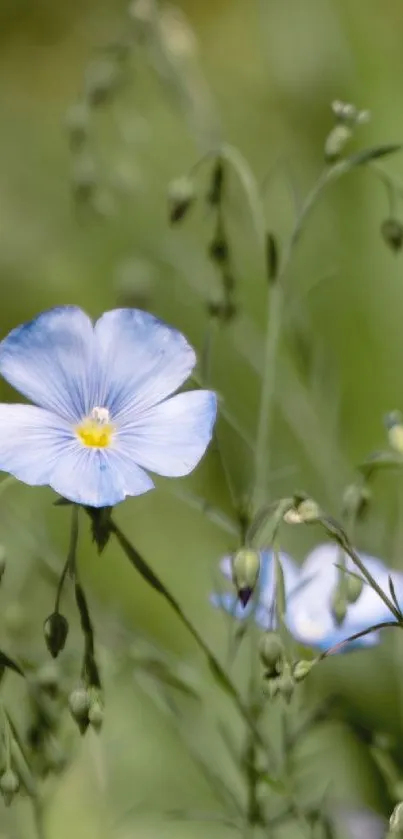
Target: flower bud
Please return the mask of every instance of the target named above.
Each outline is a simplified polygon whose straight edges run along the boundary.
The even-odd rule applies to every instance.
[[[44,622],[44,636],[47,647],[53,658],[56,658],[64,648],[68,635],[69,627],[67,619],[61,614],[57,612],[53,612]]]
[[[332,593],[331,602],[331,611],[335,621],[339,625],[341,625],[345,619],[347,612],[347,602],[346,598],[343,592],[342,594],[338,586]]]
[[[295,682],[299,682],[303,681],[310,672],[317,662],[314,660],[310,661],[306,660],[301,660],[294,663],[292,674]]]
[[[279,684],[279,690],[281,694],[284,698],[287,703],[289,703],[294,693],[295,683],[290,666],[287,661],[284,665],[283,671],[281,675],[278,680]]]
[[[236,553],[232,559],[232,577],[240,602],[244,608],[251,598],[259,577],[260,567],[260,557],[258,552],[252,549],[242,548]]]
[[[339,587],[336,587],[332,595],[331,602],[331,610],[334,618],[337,624],[341,625],[345,619],[347,612],[347,604],[346,599],[341,593]]]
[[[70,711],[73,718],[77,723],[81,733],[85,732],[88,726],[89,722],[88,716],[89,712],[91,697],[89,690],[84,686],[77,686],[71,693],[68,700]]]
[[[400,454],[403,454],[403,417],[399,411],[393,411],[386,416],[384,421],[387,429],[389,443],[394,450]]]
[[[391,217],[383,220],[381,227],[381,235],[386,244],[393,252],[398,253],[401,249],[403,245],[403,223],[398,219]]]
[[[346,594],[348,603],[352,604],[356,602],[360,596],[364,585],[364,581],[361,578],[354,574],[355,575],[348,574],[347,579],[347,589]]]
[[[120,71],[117,62],[110,58],[106,58],[95,62],[88,67],[85,80],[85,93],[87,101],[94,107],[104,104],[108,97],[116,88],[121,77]]]
[[[315,522],[320,516],[320,509],[317,503],[312,499],[308,498],[304,498],[301,500],[296,500],[295,506],[285,512],[284,517],[284,521],[289,524],[297,524]]]
[[[403,836],[403,801],[400,801],[395,807],[390,818],[389,824],[390,830],[390,834],[393,836],[399,837]]]
[[[89,201],[93,198],[97,181],[94,161],[86,155],[81,155],[77,157],[74,163],[72,175],[72,183],[74,196],[77,200],[85,203]]]
[[[84,103],[78,102],[71,107],[66,114],[65,125],[69,138],[70,145],[73,151],[75,151],[82,147],[88,137],[90,117],[88,106]]]
[[[90,700],[90,704],[88,714],[88,719],[91,726],[98,732],[101,728],[103,723],[104,715],[104,708],[102,700],[100,695],[98,691],[94,692]]]
[[[343,515],[347,517],[354,516],[357,520],[363,517],[367,510],[371,499],[371,492],[366,485],[352,484],[346,488],[343,496],[342,505]]]
[[[337,123],[330,132],[325,142],[324,154],[326,162],[331,163],[339,159],[345,147],[352,135],[352,129],[344,123]]]
[[[259,642],[259,655],[261,660],[267,671],[265,677],[277,676],[281,672],[284,656],[284,646],[281,639],[277,633],[270,631],[262,635]]]
[[[266,679],[263,686],[263,691],[266,696],[271,700],[272,700],[278,696],[280,692],[280,677],[271,678],[271,677]]]
[[[18,777],[14,771],[10,767],[1,775],[0,780],[0,791],[6,806],[9,806],[14,798],[20,787],[20,782]]]
[[[183,219],[194,202],[196,197],[194,187],[192,181],[187,177],[181,177],[172,182],[169,187],[168,194],[169,219],[172,225]]]

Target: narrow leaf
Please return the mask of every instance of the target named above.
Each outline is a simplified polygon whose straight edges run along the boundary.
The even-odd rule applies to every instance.
[[[349,165],[349,167],[353,167],[366,164],[402,150],[403,145],[394,143],[396,144],[385,144],[365,149],[346,158],[347,159],[343,162]]]

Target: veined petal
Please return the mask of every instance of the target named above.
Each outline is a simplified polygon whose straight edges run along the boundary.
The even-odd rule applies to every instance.
[[[94,363],[94,337],[92,322],[82,310],[74,306],[63,306],[44,312],[30,322],[16,328],[0,343],[0,372],[11,385],[35,403],[70,421],[76,421],[82,418],[93,405],[92,399],[95,392],[96,374]]]
[[[73,437],[68,424],[53,414],[41,408],[28,405],[0,404],[0,470],[10,473],[20,480],[30,485],[45,485],[49,483],[52,471],[59,460],[72,443]]]
[[[176,391],[189,376],[196,362],[195,353],[182,334],[150,314],[137,309],[117,309],[104,314],[95,324],[95,333],[97,344],[97,353],[102,371],[97,404],[107,406],[115,418],[123,417],[129,412],[140,413],[157,404]]]
[[[142,413],[137,419],[135,415],[118,430],[119,449],[129,455],[139,465],[160,475],[174,477],[187,475],[193,470],[203,455],[211,439],[216,413],[216,395],[208,391],[191,391],[174,396]]]
[[[86,506],[97,507],[113,506],[122,501],[128,495],[140,495],[152,489],[154,485],[150,477],[134,463],[130,463],[130,470],[127,463],[119,462],[110,450],[83,447],[78,441],[65,453],[52,473],[50,484],[57,493],[75,502]]]

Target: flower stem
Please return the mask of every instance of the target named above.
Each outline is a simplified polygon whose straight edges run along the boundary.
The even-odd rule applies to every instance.
[[[260,406],[256,438],[255,455],[254,484],[252,494],[252,508],[255,512],[263,501],[270,467],[269,450],[271,431],[273,406],[276,386],[277,360],[280,341],[285,302],[286,280],[288,270],[295,247],[303,230],[307,216],[328,183],[335,175],[336,166],[323,171],[307,196],[302,206],[284,252],[278,275],[269,295],[265,349],[264,350],[263,375]]]

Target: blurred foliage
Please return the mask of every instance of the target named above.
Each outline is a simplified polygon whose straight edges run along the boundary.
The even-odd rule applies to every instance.
[[[148,20],[150,4],[87,0],[66,4],[0,0],[0,210],[1,334],[47,307],[72,301],[94,316],[117,305],[143,305],[184,331],[202,354],[210,306],[220,300],[222,262],[210,258],[217,218],[206,202],[209,167],[201,166],[194,174],[195,201],[179,226],[169,226],[168,190],[173,179],[188,177],[199,157],[224,141],[241,152],[263,189],[267,224],[281,255],[298,207],[322,169],[326,139],[335,122],[329,105],[337,98],[371,111],[372,119],[355,131],[347,152],[400,140],[403,128],[400,107],[402,5],[396,1],[356,3],[345,0],[183,0],[172,7],[162,3]],[[243,793],[240,774],[215,724],[223,721],[241,752],[242,725],[216,687],[192,642],[168,608],[142,581],[113,542],[98,557],[85,521],[79,543],[79,570],[91,604],[105,688],[106,712],[103,733],[80,739],[72,723],[62,723],[61,743],[69,759],[68,771],[46,781],[45,836],[109,837],[202,836],[207,831],[217,837],[228,834],[227,810],[237,813]],[[402,218],[400,205],[378,174],[367,167],[356,170],[323,193],[294,255],[277,379],[271,443],[270,498],[278,498],[304,488],[332,513],[339,514],[343,489],[367,453],[384,445],[383,414],[402,405],[400,363],[403,354],[401,256],[388,246],[386,221]],[[249,206],[240,180],[231,170],[225,191],[225,220],[238,316],[214,332],[209,379],[226,401],[218,430],[225,468],[215,447],[193,477],[181,482],[159,481],[156,493],[128,501],[115,512],[119,524],[173,592],[215,652],[225,660],[229,621],[210,607],[218,557],[238,547],[238,540],[182,498],[189,490],[233,517],[231,492],[240,503],[253,478],[250,442],[255,436],[261,382],[267,278]],[[390,632],[380,649],[324,662],[300,689],[305,708],[334,696],[335,701],[290,757],[297,794],[305,804],[328,794],[346,809],[368,807],[388,816],[393,800],[371,746],[374,732],[382,735],[401,773],[402,727],[401,633]],[[0,537],[7,554],[1,609],[2,648],[39,669],[50,662],[42,635],[42,622],[50,613],[69,538],[67,510],[54,507],[51,491],[14,485],[0,496]],[[376,481],[370,514],[357,529],[357,545],[402,569],[401,477],[387,473]],[[74,686],[83,644],[70,590],[66,608],[72,629],[59,663],[64,691]],[[32,808],[19,801],[0,813],[1,836],[30,836]],[[7,704],[25,731],[34,711],[16,675],[6,675]],[[288,528],[282,545],[301,560],[319,536],[313,528]],[[232,669],[242,692],[246,693],[251,657],[243,646]],[[399,154],[381,163],[383,170],[403,185],[403,161]],[[265,731],[275,741],[280,729],[279,712],[269,707]],[[302,835],[298,826],[283,828],[284,839]],[[235,417],[244,439],[226,421],[225,410]],[[16,398],[2,382],[1,398]]]

